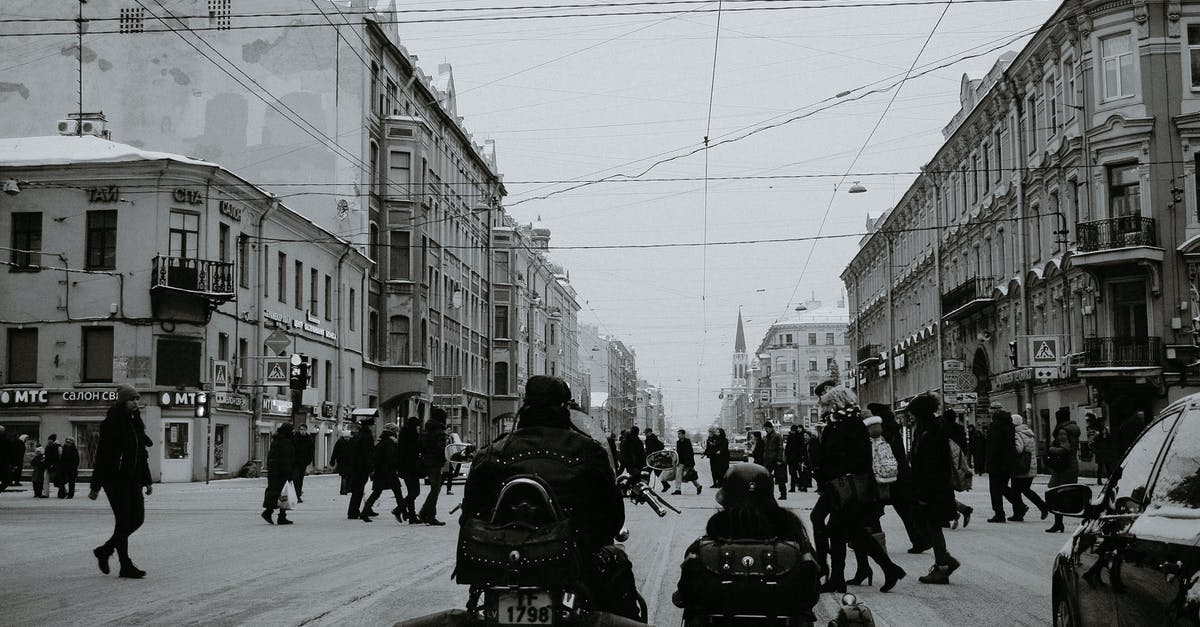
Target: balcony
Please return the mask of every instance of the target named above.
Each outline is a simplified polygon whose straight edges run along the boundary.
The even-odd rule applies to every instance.
[[[857,354],[857,366],[866,366],[881,360],[881,346],[876,344],[868,344],[859,348]]]
[[[151,288],[152,305],[155,318],[203,323],[207,321],[213,309],[235,297],[234,263],[179,257],[156,256],[153,261]]]
[[[1092,374],[1115,369],[1131,372],[1146,368],[1157,368],[1161,366],[1162,348],[1161,337],[1092,337],[1084,339],[1083,362],[1080,374],[1089,374],[1090,370],[1096,369]]]
[[[967,280],[942,296],[942,304],[943,320],[950,321],[961,319],[994,305],[995,301],[992,295],[992,287],[989,279],[976,277]]]
[[[1164,258],[1164,250],[1158,246],[1155,219],[1131,215],[1077,224],[1077,247],[1071,262],[1076,266],[1093,267],[1151,261],[1161,262]]]

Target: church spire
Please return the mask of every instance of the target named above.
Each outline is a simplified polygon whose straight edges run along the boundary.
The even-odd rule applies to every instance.
[[[746,353],[746,347],[742,316],[739,307],[735,345],[735,353]]]

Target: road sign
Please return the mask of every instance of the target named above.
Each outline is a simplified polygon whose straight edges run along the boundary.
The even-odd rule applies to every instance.
[[[213,362],[213,384],[215,390],[224,391],[229,391],[229,363],[226,361],[218,360]]]
[[[282,355],[287,348],[291,346],[292,342],[291,338],[280,329],[274,329],[270,335],[264,341],[264,345],[278,355]]]
[[[973,373],[965,372],[943,372],[943,392],[974,391],[977,387],[978,383],[977,378]]]
[[[269,359],[265,361],[266,374],[265,381],[268,384],[287,384],[289,381],[289,364],[287,359]]]
[[[1053,380],[1061,378],[1061,369],[1057,366],[1041,366],[1037,367],[1034,367],[1034,375],[1035,379],[1040,381],[1049,380]]]
[[[965,362],[962,360],[943,360],[943,372],[960,372],[964,370],[965,366]]]
[[[949,393],[945,395],[944,400],[946,404],[974,404],[978,402],[978,394],[974,392],[959,392],[957,393]]]
[[[1041,365],[1057,365],[1060,360],[1060,339],[1056,336],[1029,336],[1029,353],[1032,365],[1036,366]]]

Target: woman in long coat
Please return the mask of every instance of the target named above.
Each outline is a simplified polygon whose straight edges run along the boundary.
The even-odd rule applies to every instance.
[[[961,565],[948,551],[941,526],[957,518],[954,490],[951,477],[953,472],[949,437],[940,426],[936,413],[938,406],[937,398],[922,394],[909,403],[907,410],[918,420],[909,457],[915,503],[914,511],[934,551],[935,563],[928,574],[919,578],[922,583],[935,584],[945,584],[949,582],[949,575]]]
[[[717,488],[721,487],[730,464],[729,457],[728,441],[723,428],[715,428],[707,440],[704,454],[708,457],[713,480],[712,487]]]
[[[1078,483],[1078,463],[1071,464],[1073,456],[1069,435],[1066,430],[1059,430],[1055,432],[1056,441],[1048,448],[1047,465],[1051,471],[1051,475],[1047,485],[1047,489],[1063,485]],[[1047,533],[1063,532],[1065,529],[1062,515],[1054,514],[1055,521],[1051,527],[1046,530]]]
[[[272,525],[276,522],[281,525],[294,523],[287,518],[284,510],[280,510],[276,521],[272,521],[271,513],[279,507],[278,502],[283,489],[287,481],[291,480],[295,459],[295,447],[293,439],[293,425],[289,423],[282,423],[272,438],[271,446],[268,455],[268,483],[264,494],[262,518]]]

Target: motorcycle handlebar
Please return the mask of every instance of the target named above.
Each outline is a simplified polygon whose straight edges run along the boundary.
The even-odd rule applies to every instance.
[[[658,517],[665,517],[667,508],[677,513],[682,513],[660,495],[656,493],[641,480],[626,476],[618,478],[618,484],[627,497],[635,504],[647,504]]]

